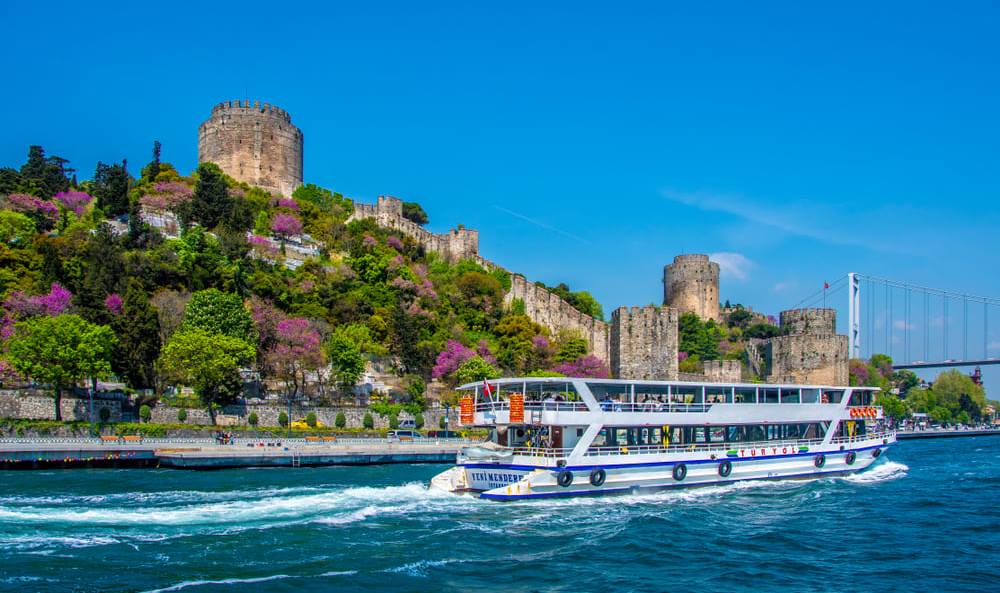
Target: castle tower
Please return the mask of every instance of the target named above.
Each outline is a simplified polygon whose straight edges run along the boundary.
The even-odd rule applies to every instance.
[[[610,366],[613,377],[636,380],[676,380],[678,376],[678,313],[674,308],[646,306],[629,308],[621,306],[612,313],[610,328]]]
[[[848,371],[848,336],[835,334],[837,312],[833,309],[788,309],[780,313],[781,327],[785,335],[777,336],[766,341],[763,348],[766,368],[766,381],[773,383],[796,383],[830,385],[847,385],[849,380]]]
[[[290,114],[275,106],[257,101],[251,105],[249,101],[222,102],[214,107],[210,117],[199,127],[199,162],[211,162],[217,164],[225,173],[238,180],[287,197],[303,182],[303,134],[291,121]]]
[[[664,290],[664,304],[677,309],[679,313],[692,312],[696,314],[703,320],[720,321],[719,292],[720,269],[718,264],[710,261],[707,255],[699,254],[676,255],[672,264],[665,265],[663,278]]]

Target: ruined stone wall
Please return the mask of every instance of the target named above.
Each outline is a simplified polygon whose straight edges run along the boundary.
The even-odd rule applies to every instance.
[[[765,380],[770,383],[798,383],[841,386],[848,384],[848,337],[841,335],[817,335],[800,334],[771,338],[764,346],[765,365],[769,372]]]
[[[524,301],[525,314],[534,321],[554,332],[565,329],[579,332],[588,342],[593,353],[604,361],[609,361],[609,347],[608,324],[578,310],[566,301],[548,290],[529,281],[523,275],[511,274],[511,288],[505,296],[505,303],[510,304],[515,298]]]
[[[379,196],[375,205],[362,204],[356,203],[354,212],[348,221],[372,217],[380,227],[395,230],[413,238],[426,249],[442,255],[451,263],[464,259],[476,259],[478,255],[478,231],[464,228],[452,229],[447,233],[435,234],[402,216],[402,201],[392,196]]]
[[[709,360],[703,362],[704,368],[704,376],[703,380],[710,382],[723,383],[733,383],[740,382],[742,378],[742,364],[737,360]]]
[[[303,182],[303,134],[291,121],[290,114],[275,106],[257,101],[251,105],[249,101],[230,101],[219,104],[213,109],[211,115],[199,128],[199,162],[211,162],[217,164],[225,173],[238,180],[287,197]]]
[[[610,326],[610,366],[614,377],[638,380],[676,380],[678,376],[678,312],[674,308],[646,306],[629,308],[621,307],[613,311]]]
[[[54,398],[42,390],[19,390],[9,389],[0,391],[0,418],[17,419],[48,420],[55,420]],[[64,395],[61,401],[60,410],[63,421],[90,421],[89,412],[89,400],[85,398],[68,397]],[[94,398],[94,409],[95,421],[100,419],[100,410],[107,407],[110,413],[109,421],[116,422],[121,421],[122,417],[121,402],[117,400],[108,400],[100,398]]]
[[[787,335],[771,338],[764,343],[762,352],[767,373],[766,381],[776,383],[802,383],[832,385],[847,385],[849,380],[848,371],[848,337],[835,334],[836,314],[835,309],[794,309],[780,312],[781,326]]]
[[[310,412],[315,413],[318,421],[327,427],[335,427],[336,417],[339,412],[345,413],[346,428],[362,428],[366,408],[351,407],[304,406],[296,404],[292,406],[291,416],[293,421],[305,418]],[[223,407],[219,414],[235,417],[241,426],[245,426],[250,413],[256,413],[258,418],[258,426],[279,427],[278,419],[281,412],[288,413],[287,405],[283,404],[266,403],[250,405],[232,405]],[[177,424],[177,420],[179,408],[163,405],[152,407],[151,422]],[[195,425],[211,425],[211,419],[204,409],[187,408],[186,424]],[[424,428],[430,430],[438,430],[440,418],[444,415],[444,409],[430,409],[423,412],[425,423]],[[389,428],[388,418],[372,413],[375,428]],[[452,411],[449,422],[452,429],[458,425],[458,409]],[[413,419],[407,412],[401,412],[399,416],[400,420]]]
[[[664,304],[676,309],[681,313],[692,312],[696,314],[703,320],[720,321],[719,292],[720,269],[718,264],[710,261],[707,255],[699,254],[676,255],[672,264],[665,265],[663,278],[664,290]]]

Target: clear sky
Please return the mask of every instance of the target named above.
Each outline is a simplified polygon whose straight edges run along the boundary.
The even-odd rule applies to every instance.
[[[1000,298],[995,230],[1000,219],[1000,109],[1000,5],[994,2],[841,2],[822,6],[803,2],[582,3],[333,3],[321,8],[291,2],[47,3],[5,0],[0,6],[4,32],[0,165],[20,166],[31,143],[70,160],[85,179],[97,163],[127,157],[134,173],[148,160],[153,139],[163,142],[164,158],[186,173],[197,164],[197,126],[221,100],[249,98],[283,106],[305,134],[305,179],[367,202],[384,193],[420,202],[430,214],[433,231],[461,224],[479,229],[482,255],[535,279],[592,291],[606,309],[662,301],[661,267],[682,251],[710,253],[723,264],[722,297],[773,314],[852,271]],[[1000,310],[988,340],[993,356],[1000,355]]]

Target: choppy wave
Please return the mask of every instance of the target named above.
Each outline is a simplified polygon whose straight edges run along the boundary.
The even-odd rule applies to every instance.
[[[216,580],[200,580],[184,581],[164,588],[152,589],[142,593],[167,593],[195,587],[209,586],[214,585],[240,585],[251,584],[290,579],[295,579],[325,577],[346,576],[356,574],[356,571],[331,571],[315,575],[296,575],[278,574],[252,578],[232,578]]]

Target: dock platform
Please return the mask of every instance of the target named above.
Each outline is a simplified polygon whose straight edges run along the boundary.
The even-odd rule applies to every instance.
[[[453,463],[460,448],[475,443],[462,439],[423,439],[402,442],[383,439],[343,439],[319,441],[302,439],[236,439],[230,443],[221,444],[211,439],[134,439],[130,440],[68,439],[0,439],[0,469],[40,469],[94,467],[158,467],[202,470],[247,467],[314,467],[334,465],[360,465],[402,463]]]

